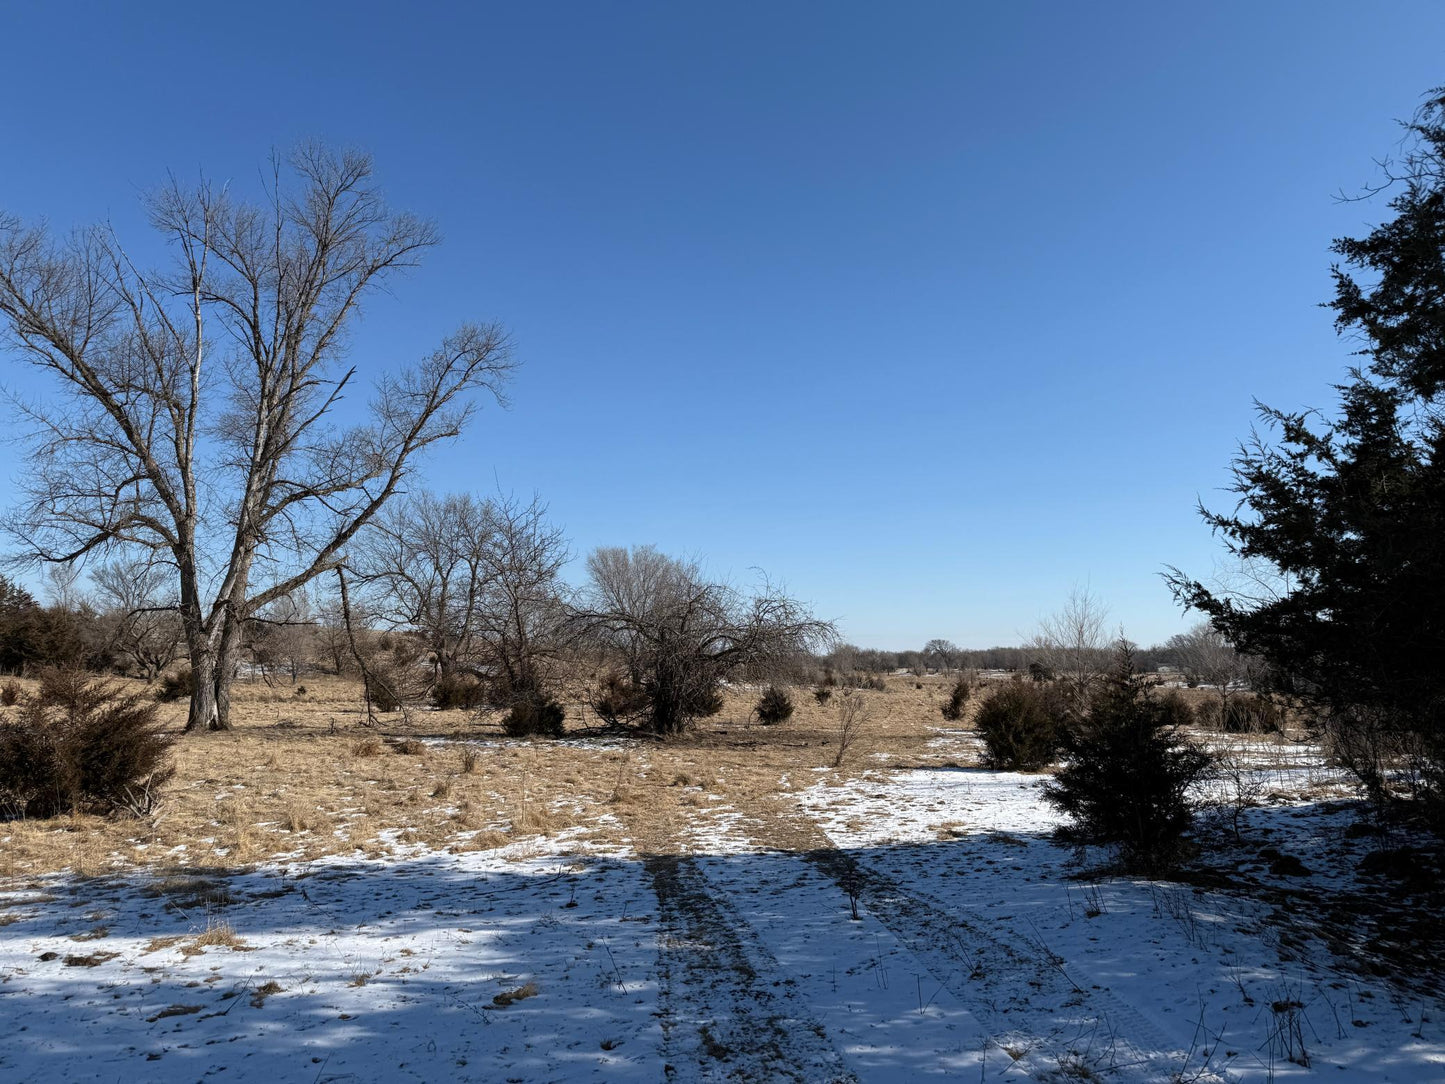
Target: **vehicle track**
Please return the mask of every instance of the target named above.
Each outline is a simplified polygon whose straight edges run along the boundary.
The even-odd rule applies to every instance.
[[[1182,1068],[1186,1054],[1175,1039],[1133,1006],[1075,972],[1040,939],[1003,935],[968,907],[905,889],[891,877],[833,845],[815,823],[796,810],[774,804],[770,810],[750,810],[756,836],[795,850],[884,926],[940,984],[988,1028],[1019,1069],[1040,1080],[1057,1080],[1061,1072],[1108,1074],[1116,1079],[1167,1080]],[[1201,1068],[1196,1058],[1186,1075],[1205,1084],[1222,1084],[1230,1078]],[[1037,1018],[1041,1011],[1053,1020],[1045,1034],[1017,1023],[1025,1013]]]
[[[793,1081],[805,1084],[857,1082],[804,1001],[787,984],[772,981],[781,973],[777,963],[733,907],[712,890],[693,858],[677,855],[651,855],[643,860],[659,902],[659,996],[667,1079],[681,1081]]]

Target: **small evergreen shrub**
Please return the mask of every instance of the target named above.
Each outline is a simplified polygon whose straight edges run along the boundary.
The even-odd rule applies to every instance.
[[[18,703],[22,695],[22,690],[18,683],[12,680],[0,685],[0,706],[13,706]]]
[[[553,699],[539,694],[524,698],[514,703],[502,721],[503,730],[508,736],[516,737],[540,736],[558,738],[564,736],[565,709]]]
[[[1066,713],[1059,695],[1051,685],[1014,681],[995,690],[980,706],[975,717],[974,726],[985,745],[988,766],[1006,770],[1037,771],[1054,761],[1060,745]]]
[[[794,714],[794,706],[791,698],[786,691],[775,685],[769,685],[758,702],[754,710],[759,722],[765,725],[775,725],[787,721]]]
[[[607,723],[614,725],[641,714],[647,706],[648,700],[645,691],[622,673],[611,671],[602,676],[592,694],[589,705]]]
[[[826,705],[832,697],[832,688],[825,685],[813,690],[813,695],[816,702],[821,706]]]
[[[157,701],[167,703],[190,699],[194,693],[195,686],[193,673],[189,667],[183,667],[176,672],[163,674],[154,696]]]
[[[364,683],[366,694],[374,711],[382,713],[394,712],[400,709],[399,675],[388,667],[373,662],[368,665]]]
[[[1173,714],[1134,673],[1131,651],[1121,647],[1115,667],[1087,718],[1068,728],[1065,737],[1065,763],[1045,792],[1046,799],[1071,819],[1072,824],[1058,833],[1065,842],[1117,845],[1125,867],[1151,873],[1167,871],[1179,858],[1182,837],[1192,824],[1194,808],[1188,789],[1212,767],[1210,754],[1188,742],[1171,721]]]
[[[48,671],[41,676],[41,688],[13,722],[0,723],[0,815],[48,818],[67,812],[111,813],[120,811],[143,812],[153,807],[153,789],[166,781],[174,771],[167,765],[170,740],[156,725],[156,706],[136,694],[123,694],[116,686],[78,671]]]
[[[940,708],[943,718],[949,721],[958,721],[962,719],[966,703],[971,693],[971,688],[965,678],[960,676],[951,688],[948,700]]]
[[[457,709],[462,710],[474,710],[486,703],[487,693],[485,685],[470,675],[452,673],[440,676],[433,685],[432,698],[434,706],[441,710]]]
[[[722,692],[716,685],[707,682],[690,689],[684,700],[685,709],[691,718],[706,718],[718,714],[722,710],[724,703]]]

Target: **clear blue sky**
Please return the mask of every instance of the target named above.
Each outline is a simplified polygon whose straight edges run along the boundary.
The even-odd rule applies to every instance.
[[[172,170],[251,185],[268,150],[314,135],[371,149],[392,202],[437,220],[446,243],[390,295],[372,300],[352,356],[365,372],[416,357],[462,319],[499,319],[513,331],[522,364],[509,413],[488,409],[465,441],[429,464],[434,489],[541,492],[580,555],[598,544],[652,543],[742,580],[758,565],[866,646],[909,647],[940,635],[971,646],[1015,642],[1078,583],[1088,583],[1136,641],[1159,640],[1184,626],[1158,575],[1166,563],[1207,574],[1220,551],[1194,513],[1196,496],[1220,505],[1229,457],[1252,423],[1252,396],[1283,407],[1328,406],[1349,356],[1318,304],[1330,294],[1328,241],[1383,216],[1382,205],[1337,204],[1331,194],[1364,184],[1426,89],[1445,82],[1445,4],[1304,3],[1090,4],[601,3],[108,5],[0,3],[8,105],[0,132],[0,207],[62,227],[106,217],[137,234],[136,195]],[[22,470],[16,448],[2,447],[0,474]],[[4,380],[30,386],[7,357]]]

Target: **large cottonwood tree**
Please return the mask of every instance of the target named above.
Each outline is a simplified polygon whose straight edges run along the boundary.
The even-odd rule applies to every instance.
[[[360,382],[345,361],[350,333],[366,296],[385,287],[439,240],[432,224],[388,208],[374,183],[368,155],[310,144],[271,164],[260,203],[246,202],[204,182],[188,188],[173,180],[147,199],[149,218],[171,257],[161,270],[143,270],[108,226],[86,228],[62,238],[0,211],[0,310],[12,357],[50,375],[54,389],[22,408],[35,436],[27,492],[7,524],[25,554],[36,561],[69,563],[116,550],[143,550],[171,564],[195,687],[187,730],[229,727],[229,689],[246,622],[262,609],[344,562],[349,542],[401,487],[425,448],[460,434],[483,391],[497,396],[510,367],[506,337],[496,325],[465,324],[419,360],[381,374],[364,409],[342,404]]]

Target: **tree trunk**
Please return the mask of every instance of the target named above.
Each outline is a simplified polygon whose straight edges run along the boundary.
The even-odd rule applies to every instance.
[[[216,693],[216,653],[209,643],[192,645],[189,653],[192,678],[192,689],[189,712],[185,732],[192,732],[219,729]]]
[[[230,716],[231,699],[230,692],[236,669],[241,643],[241,623],[228,615],[223,628],[214,677],[215,695],[217,715],[213,730],[229,730],[233,728]]]

